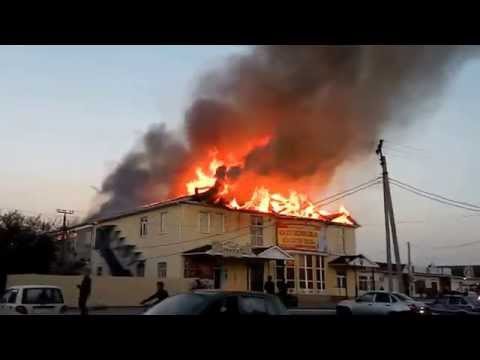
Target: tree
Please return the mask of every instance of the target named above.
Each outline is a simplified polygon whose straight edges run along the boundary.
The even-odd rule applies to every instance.
[[[26,216],[16,211],[12,211],[4,214],[0,214],[0,292],[5,287],[6,274],[25,273],[49,273],[50,269],[56,258],[56,243],[51,233],[54,228],[53,224],[42,220],[40,216]]]

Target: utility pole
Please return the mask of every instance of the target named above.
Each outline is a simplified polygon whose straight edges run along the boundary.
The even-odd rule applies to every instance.
[[[411,296],[411,286],[412,274],[411,255],[411,249],[410,242],[407,242],[407,246],[408,262],[408,295]]]
[[[65,261],[66,249],[67,241],[68,239],[67,222],[66,216],[74,214],[74,210],[57,209],[57,213],[63,214],[62,238],[62,244],[60,248],[61,250],[61,257],[62,261]]]
[[[393,287],[392,284],[392,269],[391,256],[390,233],[390,229],[393,243],[396,265],[397,278],[399,291],[403,293],[403,283],[401,265],[396,228],[390,189],[386,159],[382,152],[383,144],[383,140],[380,140],[375,153],[380,156],[380,163],[382,167],[382,172],[384,196],[385,226],[386,230],[387,254],[388,287],[389,292],[391,292]]]

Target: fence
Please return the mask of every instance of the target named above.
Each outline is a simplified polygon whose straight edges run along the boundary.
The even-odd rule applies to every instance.
[[[164,282],[166,290],[172,295],[190,290],[193,283],[193,279],[163,279],[143,277],[122,277],[102,276],[100,277],[92,276],[92,292],[88,302],[88,306],[138,306],[142,300],[153,294],[156,290],[156,283],[160,280]],[[82,276],[45,275],[33,274],[19,274],[17,275],[9,275],[7,279],[7,287],[17,285],[49,285],[62,287],[66,306],[77,307],[78,295],[78,290],[77,285],[81,284]]]

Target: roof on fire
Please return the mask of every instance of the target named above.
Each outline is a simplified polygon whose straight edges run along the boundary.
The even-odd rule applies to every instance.
[[[232,209],[220,204],[216,204],[206,201],[200,201],[196,200],[195,195],[187,195],[189,196],[184,196],[159,202],[151,203],[138,207],[110,214],[106,216],[97,218],[78,225],[71,228],[76,228],[90,224],[96,223],[100,223],[120,218],[150,211],[170,206],[181,204],[185,204],[207,206],[224,209],[229,211],[250,213],[253,214],[265,215],[267,214],[256,210],[240,209]],[[325,223],[349,227],[358,227],[361,225],[350,216],[347,218],[354,224],[352,225],[332,221],[344,214],[341,213],[335,213],[323,216],[322,219],[306,218],[294,216],[277,214],[275,213],[269,213],[268,215],[272,216],[278,219],[293,220],[307,220],[309,221]]]

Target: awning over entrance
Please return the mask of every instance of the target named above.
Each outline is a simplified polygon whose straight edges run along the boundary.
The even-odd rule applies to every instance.
[[[334,266],[344,267],[357,268],[379,268],[378,264],[370,260],[360,253],[359,255],[347,256],[340,256],[332,261],[329,262],[329,265]]]
[[[271,260],[293,260],[293,258],[289,253],[277,246],[270,246],[272,247],[262,248],[257,248],[253,249],[253,252],[256,253],[257,257],[259,258]]]
[[[277,246],[254,248],[247,246],[234,243],[222,243],[218,242],[211,245],[206,245],[183,252],[184,256],[204,255],[213,256],[218,256],[226,258],[242,258],[247,259],[270,260],[293,260],[292,256]]]

